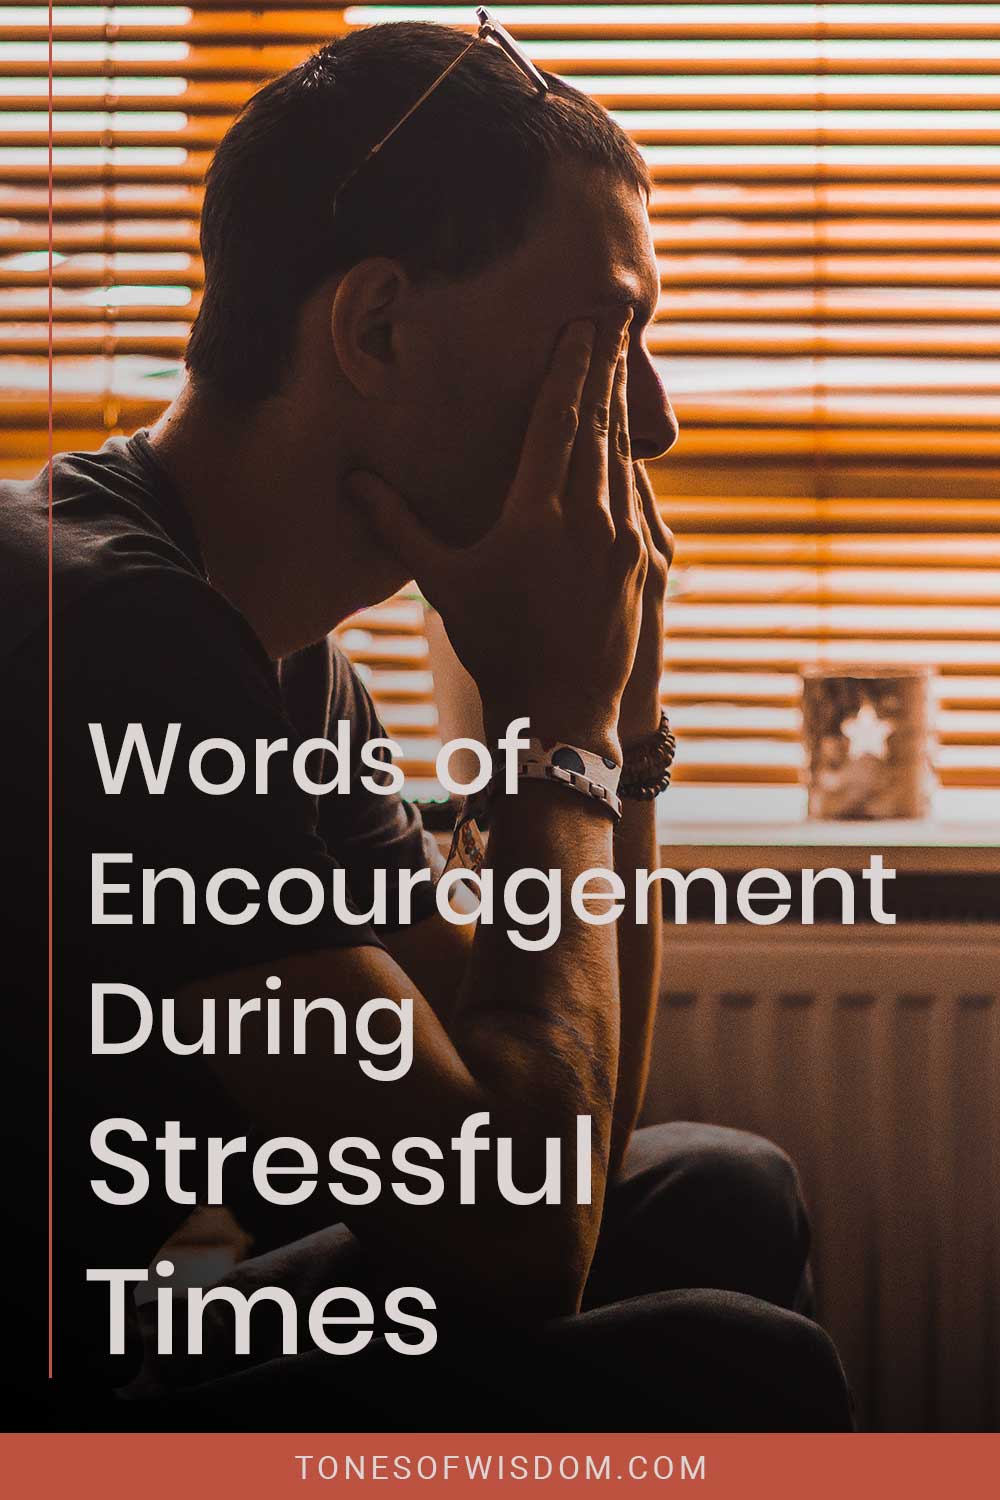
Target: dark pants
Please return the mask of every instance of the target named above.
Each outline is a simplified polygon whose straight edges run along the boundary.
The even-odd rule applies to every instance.
[[[581,1313],[532,1332],[506,1329],[483,1315],[474,1327],[440,1323],[436,1349],[419,1357],[399,1356],[378,1337],[358,1355],[338,1358],[317,1351],[253,1363],[191,1388],[136,1403],[135,1415],[171,1425],[327,1431],[744,1431],[843,1430],[852,1427],[850,1399],[837,1355],[827,1335],[809,1318],[808,1227],[794,1168],[783,1152],[759,1137],[718,1127],[673,1123],[636,1132],[622,1171],[609,1189],[600,1240]],[[341,1225],[241,1265],[229,1280],[248,1294],[258,1285],[286,1285],[303,1304],[333,1284],[366,1287],[365,1249]],[[229,1310],[219,1310],[220,1332],[229,1328]]]

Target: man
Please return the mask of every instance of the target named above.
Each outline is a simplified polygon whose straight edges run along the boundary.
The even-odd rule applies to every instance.
[[[675,420],[642,340],[659,295],[642,161],[627,138],[594,103],[552,78],[544,91],[498,47],[431,26],[389,25],[340,39],[256,95],[220,146],[206,186],[202,233],[206,280],[182,393],[152,431],[54,464],[57,1373],[125,1381],[129,1358],[107,1359],[108,1288],[85,1281],[84,1266],[145,1266],[185,1214],[161,1184],[126,1210],[94,1193],[90,1132],[106,1116],[139,1122],[152,1175],[152,1141],[177,1117],[185,1136],[290,1135],[318,1144],[357,1132],[386,1154],[413,1134],[446,1146],[477,1111],[517,1143],[519,1174],[536,1182],[548,1138],[572,1152],[578,1115],[592,1119],[592,1201],[513,1206],[497,1195],[463,1207],[454,1176],[437,1204],[410,1208],[388,1193],[329,1230],[329,1203],[310,1199],[312,1239],[237,1269],[234,1286],[418,1285],[433,1296],[440,1336],[432,1355],[400,1358],[380,1338],[350,1361],[312,1354],[278,1361],[260,1338],[249,1360],[225,1352],[222,1323],[194,1384],[134,1405],[139,1423],[375,1427],[839,1427],[850,1423],[843,1378],[832,1345],[805,1316],[807,1232],[792,1167],[771,1145],[733,1132],[683,1126],[637,1131],[659,978],[659,922],[588,925],[569,915],[554,947],[525,953],[496,926],[458,927],[443,920],[424,885],[410,926],[344,922],[329,910],[310,924],[185,922],[181,898],[157,900],[156,923],[92,924],[92,853],[128,851],[136,868],[189,870],[199,891],[220,868],[244,871],[263,890],[280,870],[345,871],[358,912],[368,910],[374,870],[409,871],[434,861],[411,806],[364,789],[356,761],[350,798],[306,796],[279,755],[269,766],[269,794],[204,795],[180,772],[154,797],[134,764],[116,795],[104,794],[90,725],[99,724],[112,764],[130,723],[155,747],[179,724],[176,766],[203,740],[305,742],[350,719],[356,746],[380,733],[368,697],[326,635],[344,618],[417,577],[479,687],[489,743],[524,716],[533,735],[595,755],[638,792],[658,750],[661,615],[670,549],[643,465],[674,442]],[[153,1045],[128,1057],[90,1055],[90,984],[103,980],[177,998],[181,1023],[194,1031],[204,995],[259,996],[277,980],[285,996],[334,997],[354,1015],[371,997],[414,1001],[414,1065],[388,1089],[327,1050],[269,1053],[264,1024],[247,1026],[240,1054],[179,1058]],[[519,868],[560,869],[566,887],[587,868],[614,868],[623,878],[658,861],[652,799],[623,797],[622,810],[547,779],[492,796],[488,858],[499,884]],[[44,573],[47,476],[5,503],[4,539],[16,580],[3,617],[3,693],[9,702],[45,672]],[[25,766],[44,759],[43,723],[26,713],[16,744]],[[234,1207],[260,1245],[253,1195],[233,1188]],[[38,823],[23,832],[41,858]]]

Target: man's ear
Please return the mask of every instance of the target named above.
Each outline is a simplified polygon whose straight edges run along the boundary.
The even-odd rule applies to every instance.
[[[394,376],[398,351],[398,326],[410,286],[409,278],[397,262],[386,258],[369,258],[357,264],[342,276],[335,292],[330,315],[330,330],[336,356],[344,376],[362,396],[376,396],[384,393]]]

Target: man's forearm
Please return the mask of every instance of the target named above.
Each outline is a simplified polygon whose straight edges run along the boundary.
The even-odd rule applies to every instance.
[[[503,923],[479,925],[451,1033],[458,1051],[503,1118],[498,1123],[542,1163],[545,1138],[558,1137],[574,1152],[578,1114],[592,1117],[592,1204],[563,1203],[561,1239],[568,1235],[576,1241],[581,1289],[600,1222],[610,1149],[613,1104],[618,1065],[619,1015],[617,948],[614,927],[586,924],[572,913],[568,897],[574,879],[588,868],[607,868],[612,858],[612,822],[601,805],[555,786],[526,783],[515,797],[497,799],[491,821],[489,860],[499,889],[520,869],[557,870],[562,888],[563,927],[551,947],[524,952],[509,939]],[[540,928],[527,926],[524,934],[537,937]]]
[[[660,865],[654,802],[627,800],[615,844],[615,868],[629,895],[618,925],[622,1033],[613,1140],[613,1168],[620,1162],[642,1106],[648,1073],[652,1034],[659,992],[662,939],[662,905],[658,882],[649,890],[648,921],[639,927],[635,921],[635,870],[655,870]],[[643,598],[643,621],[636,654],[619,715],[619,734],[626,753],[654,737],[660,724],[664,609],[668,569],[673,553],[673,539],[660,514],[655,493],[644,465],[638,462],[633,470],[640,499],[648,565]]]
[[[648,923],[638,925],[634,919],[635,869],[655,869],[659,863],[654,802],[625,801],[622,821],[614,838],[614,867],[628,891],[625,908],[617,924],[619,985],[621,1001],[621,1028],[618,1072],[611,1145],[611,1172],[619,1165],[641,1110],[648,1075],[651,1043],[659,990],[662,943],[662,924],[660,886],[654,882],[649,891]]]

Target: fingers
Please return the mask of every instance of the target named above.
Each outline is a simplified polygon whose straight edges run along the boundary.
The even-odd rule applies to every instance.
[[[370,526],[408,569],[429,597],[448,576],[457,556],[456,550],[442,544],[426,530],[403,497],[377,475],[369,471],[357,470],[348,476],[346,483],[351,498],[363,511]]]
[[[643,463],[635,462],[634,467],[636,489],[652,544],[657,551],[663,555],[668,566],[672,563],[675,547],[674,537],[670,528],[663,522],[656,499],[654,488]]]
[[[523,504],[534,509],[546,498],[552,500],[563,491],[572,458],[579,425],[582,398],[591,364],[596,332],[593,322],[578,321],[567,325],[556,344],[548,370],[533,407],[509,501],[511,511]]]
[[[617,363],[611,401],[607,457],[610,510],[617,537],[624,539],[630,534],[640,535],[640,519],[635,492],[627,409],[627,337]]]
[[[585,514],[593,511],[594,498],[608,495],[608,446],[612,420],[611,413],[619,360],[631,315],[627,316],[601,325],[596,338],[587,381],[583,392],[579,428],[574,447],[565,499],[568,506]]]

